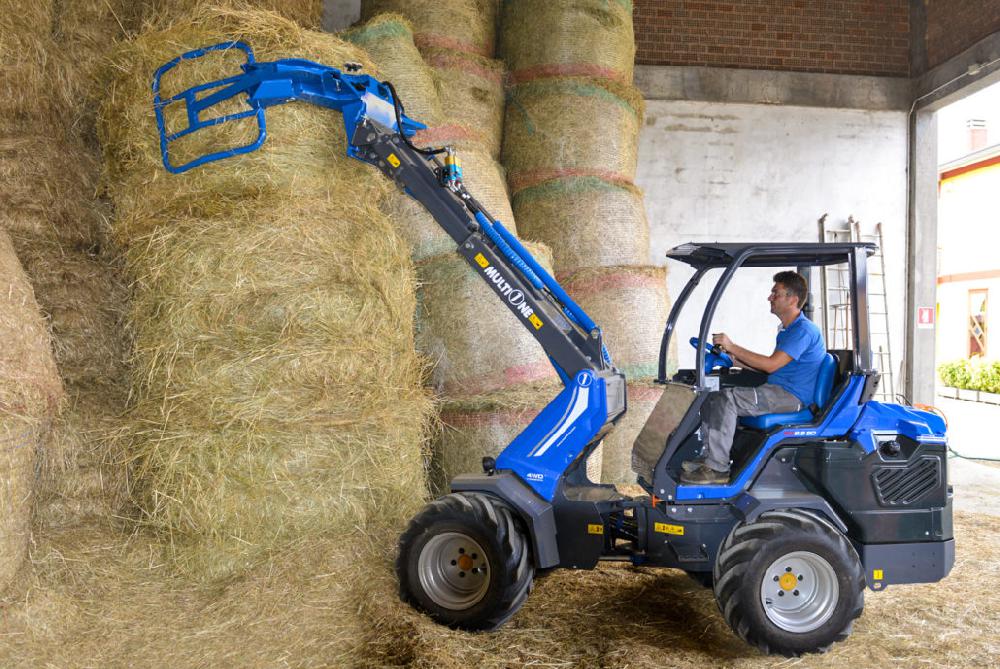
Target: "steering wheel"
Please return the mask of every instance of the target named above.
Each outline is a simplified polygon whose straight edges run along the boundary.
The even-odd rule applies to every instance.
[[[704,365],[704,374],[709,374],[717,367],[729,368],[733,366],[734,362],[730,356],[722,351],[721,347],[706,343],[704,346],[706,353]],[[689,341],[692,346],[697,350],[700,345],[698,337],[692,337]]]

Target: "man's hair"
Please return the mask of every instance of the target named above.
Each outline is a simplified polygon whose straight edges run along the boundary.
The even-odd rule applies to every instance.
[[[805,304],[808,294],[808,290],[805,278],[796,272],[788,270],[780,272],[773,276],[773,281],[783,286],[788,294],[797,296],[798,308],[801,310]]]

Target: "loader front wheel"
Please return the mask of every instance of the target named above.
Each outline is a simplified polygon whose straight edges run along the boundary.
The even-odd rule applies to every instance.
[[[534,570],[529,548],[529,541],[514,510],[498,498],[478,493],[452,493],[431,502],[412,520],[400,539],[396,566],[401,598],[443,624],[469,630],[492,630],[503,624],[523,605],[531,588]]]
[[[846,639],[856,618],[862,613],[865,578],[857,553],[847,538],[825,518],[808,511],[785,510],[763,513],[756,522],[737,525],[720,547],[714,570],[716,599],[725,620],[739,636],[764,652],[794,657],[807,653],[824,652],[835,642]]]

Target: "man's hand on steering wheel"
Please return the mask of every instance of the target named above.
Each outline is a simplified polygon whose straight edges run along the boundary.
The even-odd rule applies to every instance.
[[[712,334],[712,345],[721,347],[723,350],[728,352],[733,348],[733,344],[729,337],[724,333]]]

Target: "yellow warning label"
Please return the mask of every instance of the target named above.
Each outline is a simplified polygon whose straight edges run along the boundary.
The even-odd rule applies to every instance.
[[[883,575],[883,570],[881,569],[877,569],[873,570],[873,580],[883,580],[884,576]]]
[[[654,525],[655,532],[683,536],[684,534],[684,526],[656,522]]]
[[[537,315],[533,314],[528,317],[529,322],[533,325],[536,330],[540,329],[542,327],[543,323],[538,317]]]
[[[393,168],[397,168],[401,165],[399,158],[395,154],[391,153],[387,156],[387,160]]]
[[[481,268],[485,268],[489,266],[489,261],[480,253],[475,256],[475,260]]]
[[[596,535],[602,535],[604,529],[603,525],[599,524],[588,524],[588,533]]]

